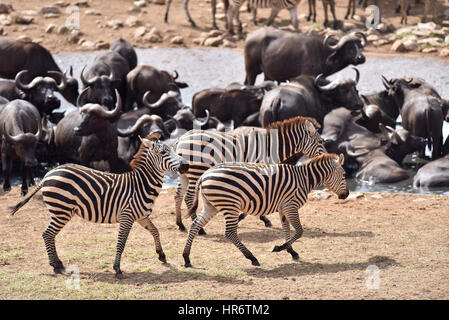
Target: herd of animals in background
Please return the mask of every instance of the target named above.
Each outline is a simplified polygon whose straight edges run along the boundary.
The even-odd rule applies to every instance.
[[[186,268],[190,266],[190,248],[194,238],[217,212],[225,213],[226,235],[255,266],[259,262],[240,241],[236,231],[238,222],[248,215],[259,216],[268,227],[272,223],[264,216],[279,211],[286,242],[274,248],[275,252],[286,250],[296,260],[298,256],[291,246],[303,233],[297,212],[313,188],[323,184],[343,199],[349,194],[344,175],[378,183],[394,183],[410,177],[401,165],[406,155],[416,151],[423,158],[426,145],[432,150],[432,160],[418,171],[414,180],[416,186],[449,187],[449,138],[443,143],[442,131],[443,121],[449,121],[449,104],[431,85],[421,78],[380,78],[385,90],[368,95],[360,95],[357,88],[361,73],[355,66],[365,63],[366,36],[360,32],[348,34],[340,38],[309,33],[294,33],[267,27],[249,33],[244,50],[246,76],[243,84],[234,81],[225,88],[208,88],[193,95],[191,107],[184,105],[179,91],[189,85],[179,79],[179,74],[139,64],[133,47],[127,40],[119,39],[82,69],[80,89],[71,69],[62,73],[49,52],[39,44],[4,38],[0,39],[0,86],[0,126],[3,184],[3,191],[11,190],[10,177],[14,161],[21,164],[22,195],[26,195],[32,176],[32,168],[43,162],[61,165],[48,172],[34,191],[12,209],[15,213],[42,188],[44,201],[51,212],[51,222],[43,235],[50,262],[57,274],[63,272],[64,267],[56,252],[55,236],[75,214],[95,223],[120,223],[115,267],[116,277],[122,277],[120,258],[134,220],[152,233],[160,261],[166,260],[156,228],[149,218],[154,202],[162,186],[164,171],[175,171],[179,177],[175,198],[176,224],[185,231],[181,218],[181,204],[184,199],[193,222],[183,254]],[[326,77],[351,65],[355,77],[330,81]],[[54,113],[61,103],[54,93],[59,91],[65,99],[77,107],[66,113]],[[256,76],[263,72],[266,81],[255,85]],[[196,215],[199,196],[204,204],[201,214]],[[396,120],[401,115],[403,128],[396,128]],[[290,235],[290,224],[295,228],[294,234]],[[305,154],[310,160],[299,159]],[[264,193],[268,189],[280,192]]]
[[[226,29],[233,35],[233,21],[238,21],[238,31],[242,33],[242,24],[239,17],[240,12],[240,8],[246,1],[248,10],[252,12],[252,21],[254,25],[258,25],[257,18],[257,8],[271,8],[271,12],[269,17],[266,22],[267,27],[272,25],[280,10],[285,9],[289,10],[292,25],[296,31],[298,28],[297,6],[302,0],[223,0],[223,7],[226,14]],[[335,9],[335,0],[322,0],[324,15],[323,27],[329,27],[328,6],[333,18],[333,22],[332,26],[334,29],[338,27],[339,22],[336,16]],[[401,23],[407,24],[407,17],[412,7],[411,0],[397,0],[397,6],[395,12],[401,14]],[[422,21],[426,21],[428,13],[432,12],[432,20],[437,16],[436,0],[424,0],[424,9]],[[316,0],[308,0],[309,13],[306,20],[316,22]],[[356,0],[348,0],[347,10],[344,19],[354,18],[356,5]],[[212,22],[212,28],[218,29],[216,22],[216,8],[217,0],[211,0]],[[189,0],[183,0],[183,7],[188,20],[192,27],[197,27],[189,12],[188,7]],[[170,7],[172,0],[166,1],[166,9],[164,20],[167,24]],[[358,0],[357,3],[362,8],[368,8],[368,0]],[[374,0],[372,4],[379,7],[382,11],[382,3],[378,0]],[[415,5],[419,4],[422,0],[415,0]],[[379,21],[381,21],[381,12],[379,12]]]

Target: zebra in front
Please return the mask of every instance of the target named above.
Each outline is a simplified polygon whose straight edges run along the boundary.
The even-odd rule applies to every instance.
[[[159,256],[159,260],[165,263],[166,258],[161,245],[158,230],[149,217],[152,211],[153,204],[162,186],[164,173],[167,170],[175,172],[184,173],[188,170],[188,163],[181,157],[176,154],[173,149],[159,142],[150,140],[151,136],[142,139],[140,148],[131,163],[132,171],[120,174],[108,173],[73,164],[62,165],[48,172],[32,194],[12,208],[12,215],[28,202],[41,188],[43,192],[43,199],[51,214],[51,220],[43,236],[50,264],[54,269],[55,274],[64,272],[64,267],[56,252],[55,237],[75,214],[86,220],[97,223],[119,223],[119,233],[115,261],[113,266],[117,278],[124,277],[120,268],[121,256],[125,246],[128,235],[135,220],[150,232],[154,238],[156,250]]]
[[[344,199],[348,197],[349,193],[345,178],[345,173],[342,167],[344,160],[343,154],[324,154],[310,160],[309,162],[299,166],[284,164],[223,163],[206,171],[198,181],[197,185],[203,201],[203,210],[195,219],[192,224],[183,253],[185,267],[191,267],[190,256],[191,246],[194,238],[199,231],[203,227],[219,212],[224,214],[226,226],[225,236],[256,266],[260,265],[258,261],[254,256],[240,241],[237,234],[238,217],[240,212],[256,216],[262,216],[275,212],[279,212],[286,241],[281,246],[274,246],[272,252],[287,250],[295,261],[300,257],[293,249],[292,244],[302,236],[303,231],[297,211],[307,202],[308,193],[319,186],[323,185],[338,195],[339,199]],[[291,237],[289,223],[296,229]]]
[[[297,6],[302,0],[235,0],[231,0],[227,12],[227,25],[229,33],[233,34],[233,21],[235,17],[238,23],[238,30],[241,34],[242,30],[242,24],[239,17],[240,8],[243,4],[246,1],[248,2],[248,5],[251,9],[253,13],[253,21],[256,26],[257,24],[257,8],[270,8],[272,9],[269,17],[267,21],[267,26],[271,25],[281,9],[288,9],[290,13],[292,24],[297,32],[298,28]]]
[[[318,132],[320,125],[314,118],[296,117],[283,121],[272,123],[265,129],[255,128],[252,133],[242,134],[225,133],[214,131],[191,130],[177,140],[176,149],[177,153],[189,162],[189,169],[187,173],[179,175],[179,180],[175,196],[176,222],[180,230],[185,230],[181,217],[181,206],[183,197],[188,209],[188,215],[194,219],[198,204],[198,197],[195,187],[197,180],[206,170],[220,163],[227,162],[281,163],[289,160],[299,153],[303,153],[310,157],[314,157],[326,152],[323,141]],[[261,217],[267,226],[271,225],[270,221],[264,217]],[[204,230],[200,230],[200,234],[205,234]]]

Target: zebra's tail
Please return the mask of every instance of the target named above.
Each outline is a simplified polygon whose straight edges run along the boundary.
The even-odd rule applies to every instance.
[[[43,186],[43,179],[40,184],[36,187],[34,191],[28,196],[13,207],[10,207],[12,217],[21,207],[22,207],[40,190]]]

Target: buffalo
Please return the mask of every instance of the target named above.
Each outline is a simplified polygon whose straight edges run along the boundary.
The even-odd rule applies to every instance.
[[[356,77],[355,81],[350,79],[327,81],[321,74],[316,77],[307,75],[303,75],[286,84],[281,85],[265,94],[260,110],[259,122],[265,127],[270,123],[298,116],[313,117],[322,125],[324,117],[327,113],[336,108],[343,106],[351,110],[357,110],[362,108],[363,104],[358,94],[356,87],[359,80],[359,74],[358,70],[354,68],[356,72]]]
[[[129,68],[130,70],[134,69],[137,65],[137,55],[133,47],[130,42],[121,38],[120,39],[115,41],[110,44],[109,50],[113,52],[115,52],[122,56],[128,63]]]
[[[351,64],[356,65],[364,63],[366,59],[362,52],[367,42],[364,34],[360,32],[346,35],[338,40],[330,35],[325,37],[312,33],[294,33],[268,28],[261,28],[248,35],[245,44],[244,52],[246,76],[244,84],[253,85],[258,74],[263,72],[266,80],[286,81],[301,75],[307,75],[316,76],[320,74],[327,76],[336,72]]]
[[[234,126],[237,127],[243,124],[247,117],[259,111],[262,102],[263,94],[254,94],[251,90],[233,89],[228,90],[226,89],[212,88],[200,91],[194,94],[192,98],[192,104],[194,115],[197,117],[204,117],[206,108],[210,111],[210,115],[216,117],[222,122],[234,121]]]
[[[413,183],[414,187],[440,188],[449,188],[449,155],[441,158],[430,162],[425,165],[419,169],[414,177]]]
[[[89,88],[86,94],[83,95],[83,99],[76,102],[82,105],[88,103],[92,103],[101,105],[111,109],[115,107],[116,101],[114,92],[117,88],[123,102],[125,101],[127,88],[126,83],[126,76],[130,70],[127,60],[115,52],[109,51],[96,57],[86,72],[85,70],[86,66],[83,67],[80,77],[84,87],[83,89]]]
[[[22,81],[30,82],[36,77],[40,76],[44,77],[48,76],[50,71],[61,73],[62,72],[54,60],[50,52],[38,43],[28,42],[6,38],[0,39],[0,55],[2,58],[0,62],[0,77],[8,79],[14,79],[19,72],[23,70],[28,70],[27,78]],[[76,103],[78,96],[78,82],[73,76],[73,70],[71,67],[70,71],[64,73],[66,85],[61,92],[65,99],[72,104]]]
[[[35,153],[37,145],[41,135],[41,118],[37,109],[30,103],[24,100],[16,99],[3,106],[0,112],[0,137],[3,137],[1,145],[2,167],[3,175],[4,179],[3,190],[8,192],[11,188],[10,179],[10,175],[12,168],[12,162],[16,160],[20,161],[22,168],[22,181],[21,192],[24,196],[28,191],[28,179],[31,178],[31,167],[35,167],[38,163]]]
[[[173,75],[163,70],[158,70],[157,68],[147,65],[142,65],[135,68],[129,72],[126,78],[127,88],[129,94],[124,109],[126,111],[131,110],[135,101],[138,108],[144,106],[143,98],[146,92],[150,92],[148,99],[148,103],[153,103],[159,100],[162,94],[172,91],[180,93],[180,89],[185,88],[189,85],[184,82],[177,81],[179,74],[175,71]]]

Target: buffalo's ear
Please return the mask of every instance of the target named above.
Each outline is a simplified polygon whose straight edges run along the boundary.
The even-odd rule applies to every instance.
[[[351,116],[355,117],[361,114],[362,112],[362,110],[354,110],[350,112]]]
[[[175,85],[176,84],[178,88],[185,88],[190,86],[187,84],[188,83],[182,82],[175,81]]]

